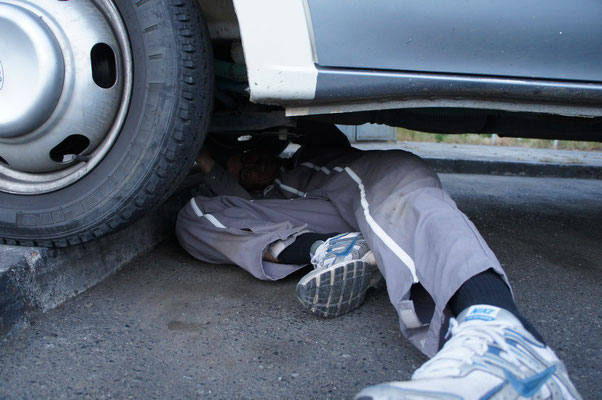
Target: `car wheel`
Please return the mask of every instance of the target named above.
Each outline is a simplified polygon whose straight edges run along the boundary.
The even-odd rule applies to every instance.
[[[0,5],[0,97],[0,183],[0,242],[12,244],[63,246],[85,242],[126,226],[163,201],[173,192],[190,167],[204,140],[211,111],[213,86],[211,45],[205,22],[195,0],[115,0],[41,1],[1,0]]]

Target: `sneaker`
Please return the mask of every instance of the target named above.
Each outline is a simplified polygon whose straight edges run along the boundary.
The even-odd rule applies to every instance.
[[[332,318],[348,313],[361,305],[368,289],[377,285],[382,277],[377,269],[373,254],[362,235],[356,231],[351,233],[344,233],[330,238],[325,242],[319,241],[314,244],[310,252],[312,263],[315,269],[303,277],[297,285],[296,291],[298,299],[308,311],[324,317]]]
[[[525,329],[517,318],[506,310],[486,305],[470,306],[460,314],[457,321],[451,318],[450,325],[451,338],[435,356],[414,372],[410,381],[385,383],[363,389],[354,400],[399,399],[515,399],[519,398],[554,399],[582,399],[570,380],[564,365],[550,348],[540,343]]]

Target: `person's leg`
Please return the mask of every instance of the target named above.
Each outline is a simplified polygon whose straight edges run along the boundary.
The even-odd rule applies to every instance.
[[[473,305],[462,311],[458,317],[450,321],[450,338],[435,356],[414,372],[410,381],[402,382],[390,382],[365,388],[356,396],[354,400],[429,399],[492,399],[497,398],[528,399],[577,399],[581,398],[571,381],[564,365],[550,348],[540,342],[524,328],[521,322],[511,313],[501,308],[485,304]]]
[[[325,242],[330,238],[338,235],[340,232],[322,233],[308,232],[298,236],[293,243],[284,248],[278,254],[272,254],[276,260],[276,262],[287,264],[309,264],[311,260],[311,249],[314,244],[318,242]]]
[[[357,395],[356,400],[400,399],[483,398],[539,398],[580,399],[579,394],[571,382],[565,367],[552,350],[544,342],[537,330],[518,311],[507,283],[498,272],[490,267],[480,272],[477,264],[471,271],[477,273],[467,277],[449,298],[443,311],[452,315],[446,344],[432,358],[414,373],[411,380],[406,382],[391,382],[364,389]],[[444,298],[437,290],[438,286],[431,281],[439,274],[443,277],[450,276],[444,265],[436,266],[437,274],[423,270],[421,265],[415,264],[420,283],[425,286],[427,294],[409,296],[412,305],[420,305],[422,296],[431,298],[435,308],[441,305]],[[440,224],[439,228],[451,231],[456,238],[462,233],[448,224]],[[450,255],[435,242],[431,242],[433,252],[440,252],[440,256]],[[391,274],[386,279],[390,293],[395,290],[390,288]],[[471,249],[476,253],[483,252],[477,246]],[[474,258],[466,258],[465,262],[470,263]],[[440,329],[438,338],[443,337]],[[421,221],[428,225],[430,221]],[[455,247],[460,252],[462,247]],[[421,323],[425,318],[416,322]]]
[[[297,298],[305,309],[312,313],[329,318],[334,318],[352,311],[361,305],[368,289],[376,286],[383,280],[375,264],[373,256],[361,234],[355,231],[347,233],[303,233],[296,237],[294,241],[285,248],[280,242],[273,243],[264,256],[264,260],[286,264],[305,264],[312,263],[314,270],[304,276],[297,285],[296,292]]]
[[[477,305],[484,304],[501,308],[511,313],[521,322],[525,329],[531,333],[540,343],[545,344],[543,337],[537,330],[530,321],[525,318],[519,311],[515,303],[509,288],[497,273],[490,269],[474,276],[465,282],[460,288],[452,297],[449,303],[449,307],[454,317],[458,316],[465,310],[472,306]]]
[[[378,266],[386,280],[389,297],[399,316],[402,333],[423,352],[430,356],[434,355],[440,347],[443,331],[451,314],[448,304],[455,292],[470,278],[491,268],[506,281],[503,271],[497,259],[469,219],[458,210],[454,202],[442,189],[437,175],[418,157],[406,152],[388,152],[368,152],[344,168],[332,168],[326,190],[333,189],[329,198],[346,220],[354,220],[374,254]],[[413,285],[423,290],[412,290]]]
[[[284,248],[293,243],[298,236],[308,232],[348,231],[351,227],[341,219],[337,211],[329,201],[317,199],[277,200],[258,200],[250,201],[238,197],[222,196],[207,198],[201,196],[191,199],[179,213],[176,225],[177,238],[184,249],[200,260],[213,263],[229,263],[238,265],[260,279],[269,280],[279,279],[304,266],[305,263],[295,264],[274,263],[264,260],[264,255],[273,244],[280,244]]]
[[[355,238],[352,245],[345,255],[339,255],[336,250],[341,246],[347,246],[348,241],[335,232],[327,233],[334,229],[345,232],[351,229],[329,201],[317,199],[273,200],[258,200],[250,201],[235,197],[220,196],[212,198],[197,197],[193,199],[181,210],[177,220],[176,233],[182,247],[195,257],[206,262],[236,264],[260,279],[274,280],[282,278],[312,261],[315,269],[301,279],[296,291],[297,297],[306,310],[323,316],[334,317],[352,310],[360,305],[367,290],[373,284],[371,280],[376,270],[374,262],[367,262],[366,245],[361,235]],[[311,249],[314,244],[334,250],[328,257],[322,257],[318,260],[311,260]],[[351,274],[345,290],[339,290],[338,283],[341,277],[339,270]],[[323,279],[315,278],[318,270],[326,273]]]
[[[434,357],[415,373],[412,382],[378,385],[376,390],[362,391],[359,398],[481,398],[501,394],[528,396],[579,398],[564,368],[553,352],[528,331],[514,314],[516,310],[505,275],[498,261],[474,226],[443,190],[435,174],[417,158],[403,154],[396,160],[394,154],[371,154],[346,168],[331,169],[340,173],[332,183],[338,190],[331,200],[346,219],[350,216],[344,210],[352,210],[360,230],[366,239],[386,280],[390,298],[399,313],[402,331],[420,350]],[[451,337],[439,352],[447,321],[450,325]],[[480,291],[482,285],[489,285],[495,290],[489,294]],[[356,196],[355,203],[349,204],[352,193]],[[341,189],[346,184],[356,192]],[[512,309],[507,311],[490,303]]]

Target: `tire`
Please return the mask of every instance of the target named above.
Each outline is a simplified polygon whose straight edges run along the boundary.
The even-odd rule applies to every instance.
[[[0,192],[0,243],[54,247],[61,247],[86,242],[124,228],[167,199],[185,176],[201,146],[206,133],[212,105],[213,83],[211,43],[204,19],[195,0],[113,0],[127,31],[133,59],[133,83],[129,108],[120,133],[110,150],[94,169],[70,185],[55,191],[30,195],[23,195]]]

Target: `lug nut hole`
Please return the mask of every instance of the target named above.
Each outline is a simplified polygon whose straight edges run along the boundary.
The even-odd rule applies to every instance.
[[[92,76],[95,83],[101,88],[108,89],[114,86],[117,80],[116,58],[113,50],[110,46],[104,43],[97,43],[92,49],[90,54],[91,58]]]
[[[50,151],[49,156],[53,161],[61,163],[68,163],[73,161],[82,153],[87,149],[90,144],[90,140],[86,137],[82,135],[75,134],[68,137],[52,149]]]

